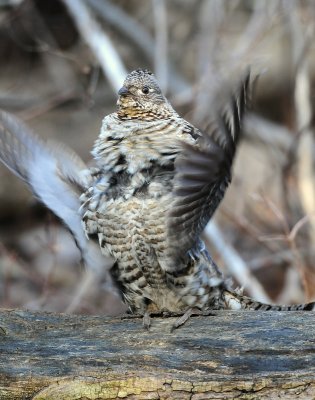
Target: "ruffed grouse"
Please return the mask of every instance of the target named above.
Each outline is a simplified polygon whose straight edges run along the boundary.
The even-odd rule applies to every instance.
[[[14,117],[6,113],[1,112],[0,147],[0,157],[9,168],[28,183],[37,196],[63,220],[72,232],[87,264],[93,265],[92,237],[96,236],[103,254],[113,257],[115,262],[111,270],[114,279],[131,311],[143,315],[145,327],[150,325],[150,313],[165,311],[183,313],[184,317],[177,321],[176,326],[184,322],[193,309],[206,310],[219,307],[223,308],[280,309],[282,307],[265,305],[252,301],[228,289],[222,275],[208,254],[200,235],[219,204],[231,179],[231,168],[241,130],[241,125],[249,95],[250,77],[249,73],[242,79],[237,90],[229,98],[222,110],[218,111],[209,132],[202,132],[178,115],[162,93],[154,76],[147,70],[138,69],[127,76],[119,92],[118,111],[104,118],[100,134],[92,152],[97,167],[88,169],[76,155],[63,147],[44,144]],[[306,305],[283,307],[283,309],[313,309],[314,303]]]

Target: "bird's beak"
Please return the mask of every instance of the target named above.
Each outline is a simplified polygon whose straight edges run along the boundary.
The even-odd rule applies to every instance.
[[[129,93],[128,89],[124,86],[122,86],[118,92],[118,95],[123,96],[127,96]]]

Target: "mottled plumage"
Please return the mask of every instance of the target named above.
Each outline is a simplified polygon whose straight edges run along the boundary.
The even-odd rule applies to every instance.
[[[88,169],[80,159],[69,150],[45,144],[34,135],[14,117],[4,112],[0,113],[0,158],[12,171],[29,184],[35,194],[64,221],[72,232],[87,264],[92,266],[100,261],[96,256],[93,238],[97,237],[103,255],[112,257],[115,261],[111,273],[131,311],[144,315],[144,324],[149,325],[149,313],[167,311],[185,314],[177,325],[181,324],[193,309],[205,310],[214,308],[279,309],[279,306],[270,306],[255,302],[228,288],[222,275],[210,257],[199,236],[219,204],[231,179],[231,169],[237,145],[241,132],[241,125],[249,95],[250,77],[248,72],[227,100],[225,107],[217,111],[211,128],[206,132],[201,132],[177,114],[162,93],[153,75],[148,70],[136,70],[129,74],[119,92],[118,111],[104,118],[99,136],[96,141],[92,152],[96,166]],[[292,306],[292,309],[314,309],[314,304],[302,306]]]
[[[133,311],[144,314],[148,311],[184,311],[190,306],[203,308],[223,281],[221,275],[210,259],[203,245],[197,237],[191,242],[191,246],[180,256],[177,248],[175,253],[174,239],[179,246],[182,239],[173,238],[172,234],[178,236],[181,229],[176,220],[177,216],[170,213],[180,208],[180,194],[173,192],[174,180],[176,173],[175,161],[179,154],[189,153],[196,144],[196,138],[202,134],[176,113],[162,94],[153,76],[146,71],[138,70],[128,75],[120,92],[118,103],[118,112],[104,118],[101,131],[92,153],[98,165],[99,171],[96,177],[96,184],[82,196],[85,229],[88,234],[97,234],[104,253],[111,255],[117,260],[113,272],[123,288],[124,298]]]
[[[119,92],[118,111],[104,118],[100,134],[92,152],[98,166],[95,183],[82,197],[82,207],[84,226],[87,233],[97,235],[104,254],[110,254],[117,261],[112,271],[115,281],[119,283],[125,300],[133,312],[145,315],[157,311],[189,312],[192,308],[204,309],[220,307],[255,308],[257,304],[239,295],[228,291],[222,275],[210,257],[199,236],[219,204],[231,179],[231,168],[241,130],[241,125],[249,95],[250,77],[247,73],[233,94],[228,98],[224,108],[216,113],[210,132],[201,132],[178,115],[161,92],[153,75],[145,70],[136,70],[129,74]]]

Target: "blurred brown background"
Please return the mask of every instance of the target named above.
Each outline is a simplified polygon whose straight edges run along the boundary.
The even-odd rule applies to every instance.
[[[211,115],[211,105],[221,83],[230,77],[237,78],[248,63],[260,77],[254,94],[253,106],[245,125],[245,132],[236,160],[232,185],[206,234],[206,240],[215,261],[249,295],[260,300],[287,304],[308,301],[315,298],[314,247],[315,243],[314,136],[313,120],[315,63],[314,41],[315,5],[314,1],[240,0],[121,0],[117,1],[97,0],[78,1],[0,0],[0,107],[16,114],[44,138],[54,138],[67,144],[88,161],[93,143],[97,136],[103,116],[115,110],[116,93],[126,73],[136,68],[147,67],[154,72],[175,109],[191,122],[203,127]],[[1,165],[0,174],[0,307],[37,309],[64,312],[115,314],[123,310],[120,300],[112,291],[104,276],[92,276],[79,264],[79,254],[69,234],[49,211],[37,203],[24,185]]]

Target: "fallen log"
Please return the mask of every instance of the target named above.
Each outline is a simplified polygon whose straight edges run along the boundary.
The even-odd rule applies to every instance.
[[[297,399],[315,398],[315,337],[314,314],[305,312],[250,312],[216,311],[208,317],[194,316],[182,327],[174,332],[170,329],[175,318],[153,318],[150,332],[143,330],[141,318],[127,317],[105,317],[59,314],[13,310],[1,310],[0,315],[0,399],[31,399],[35,400],[60,399],[72,400],[77,399],[194,399],[270,399],[274,398]]]

